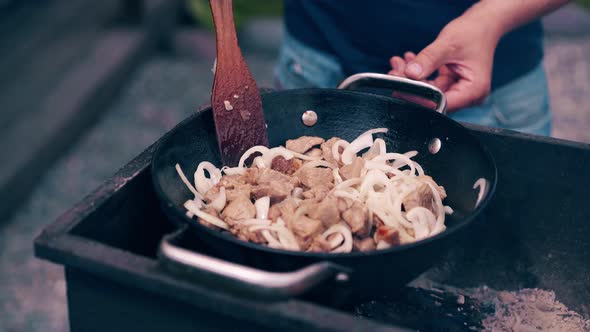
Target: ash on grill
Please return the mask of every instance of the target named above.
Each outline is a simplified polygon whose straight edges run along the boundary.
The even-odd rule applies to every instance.
[[[519,291],[499,291],[483,286],[476,288],[459,289],[422,280],[398,294],[395,298],[372,301],[355,306],[356,315],[393,323],[401,323],[420,330],[455,331],[513,331],[517,332],[538,331],[560,331],[567,332],[590,331],[590,321],[573,311],[557,300],[554,292],[540,289],[523,289]]]

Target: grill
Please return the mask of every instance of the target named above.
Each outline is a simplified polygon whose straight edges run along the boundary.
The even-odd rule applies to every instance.
[[[590,240],[590,206],[587,202],[590,164],[590,146],[475,126],[468,126],[494,154],[499,173],[497,193],[483,221],[470,231],[486,234],[475,239],[467,233],[461,239],[461,249],[450,253],[444,263],[437,266],[399,292],[370,300],[357,301],[347,297],[345,289],[332,291],[331,297],[306,296],[282,301],[265,301],[246,298],[217,289],[204,288],[186,276],[167,270],[158,263],[157,250],[160,240],[169,233],[183,247],[213,256],[216,254],[186,235],[182,229],[175,231],[160,211],[158,201],[152,187],[149,166],[154,147],[150,147],[43,231],[35,241],[35,252],[38,257],[63,265],[65,269],[70,326],[72,331],[153,331],[232,330],[253,329],[262,330],[353,331],[400,331],[408,329],[447,331],[478,330],[484,328],[484,318],[494,314],[494,305],[474,295],[473,288],[517,291],[526,288],[538,288],[554,291],[558,300],[587,319],[590,315]]]

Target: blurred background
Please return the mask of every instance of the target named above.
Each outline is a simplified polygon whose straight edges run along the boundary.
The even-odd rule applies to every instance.
[[[213,75],[211,70],[215,55],[215,44],[208,2],[203,0],[104,0],[100,1],[46,0],[0,0],[0,150],[3,156],[0,165],[0,331],[67,331],[65,287],[61,268],[35,259],[32,255],[32,241],[42,228],[91,191],[123,165],[209,99]],[[546,46],[545,67],[548,73],[554,120],[553,136],[590,144],[590,0],[583,0],[571,4],[545,18]],[[242,50],[259,86],[272,87],[272,71],[282,34],[281,1],[234,0],[234,8]]]

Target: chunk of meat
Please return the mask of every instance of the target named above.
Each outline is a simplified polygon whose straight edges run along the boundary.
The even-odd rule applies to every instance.
[[[205,193],[204,198],[205,202],[209,203],[216,198],[219,193],[220,188],[223,186],[226,190],[226,197],[228,202],[230,202],[241,196],[248,198],[250,197],[251,189],[251,185],[246,182],[253,173],[248,173],[247,172],[248,176],[240,175],[229,175],[223,176],[219,183],[214,186],[208,191]]]
[[[376,249],[376,245],[373,239],[369,237],[368,238],[360,239],[355,237],[353,240],[353,250],[364,252],[371,251]]]
[[[397,229],[393,228],[389,226],[384,225],[378,227],[374,235],[374,239],[375,243],[379,243],[380,241],[384,241],[389,244],[393,246],[400,245],[401,241],[400,240],[400,235]]]
[[[246,168],[244,172],[244,174],[239,176],[239,179],[245,183],[253,185],[256,184],[257,179],[259,175],[260,169],[256,168],[257,167],[254,167],[250,168]]]
[[[371,228],[371,225],[367,217],[367,212],[360,202],[355,202],[351,207],[342,213],[342,217],[346,223],[350,226],[352,233],[358,236],[363,237],[368,235]]]
[[[297,218],[292,220],[290,224],[290,227],[296,238],[301,248],[305,250],[310,246],[313,240],[317,235],[321,233],[323,229],[321,220],[312,219],[306,216],[302,215]]]
[[[321,236],[316,236],[312,241],[308,249],[306,250],[309,252],[329,252],[331,249],[329,242],[326,240]]]
[[[296,178],[286,175],[282,173],[268,168],[263,168],[259,173],[257,180],[257,184],[265,184],[279,182],[283,182],[291,184],[292,186],[296,186],[300,182]]]
[[[308,217],[315,219],[320,220],[325,228],[327,228],[334,224],[338,223],[340,220],[340,212],[337,206],[337,198],[332,196],[328,196],[323,200],[319,203],[311,204],[308,208]]]
[[[353,200],[349,198],[339,197],[337,203],[338,208],[340,212],[343,212],[350,208],[352,206],[354,202]]]
[[[324,143],[324,139],[319,137],[309,136],[303,136],[293,140],[286,140],[286,148],[292,151],[303,154],[315,146]]]
[[[269,196],[272,202],[278,202],[288,197],[298,181],[294,178],[271,169],[265,168],[260,171],[257,181],[258,185],[254,186],[252,193],[255,198],[261,198],[259,197]]]
[[[405,211],[409,211],[415,207],[420,206],[425,208],[429,210],[436,215],[436,212],[434,200],[434,196],[431,189],[428,185],[424,183],[420,183],[413,191],[406,196],[402,202],[404,207]]]
[[[302,194],[304,198],[308,200],[319,201],[325,198],[332,189],[333,188],[333,184],[329,183],[328,184],[324,184],[313,187]]]
[[[328,168],[311,167],[307,167],[299,170],[295,175],[301,182],[304,185],[308,188],[311,188],[322,185],[326,186],[333,183],[333,177],[332,170]]]
[[[265,243],[267,242],[265,238],[264,238],[259,230],[257,231],[250,231],[249,228],[251,226],[237,225],[236,226],[232,228],[232,233],[238,238],[245,241],[248,241],[256,243]]]
[[[333,144],[342,139],[335,137],[334,137],[321,144],[322,155],[325,160],[331,163],[336,164],[336,161],[333,156],[332,151]]]
[[[229,202],[233,201],[240,197],[241,197],[245,198],[249,200],[251,195],[252,187],[250,184],[244,184],[236,186],[232,189],[226,189],[226,197]]]
[[[293,188],[294,188],[291,184],[279,181],[270,183],[260,184],[256,186],[252,189],[252,194],[256,200],[257,199],[266,196],[270,196],[271,203],[279,202],[289,196]]]
[[[227,205],[224,209],[221,214],[222,217],[226,222],[231,223],[230,221],[236,221],[246,219],[250,219],[255,217],[256,211],[254,204],[250,200],[250,199],[243,196],[240,196],[234,200]]]
[[[361,173],[361,171],[364,165],[364,161],[362,157],[358,157],[350,164],[342,166],[339,170],[339,173],[343,180],[347,180],[360,177]]]
[[[314,148],[305,153],[305,155],[310,156],[308,157],[319,158],[317,159],[321,158],[322,154],[322,150],[318,148]]]
[[[285,221],[286,225],[290,225],[293,217],[298,206],[295,200],[290,198],[279,203],[272,205],[269,210],[268,218],[274,221],[280,217]]]
[[[300,159],[293,158],[287,161],[283,156],[278,156],[272,159],[271,165],[271,169],[287,175],[291,175],[300,168],[302,163]]]

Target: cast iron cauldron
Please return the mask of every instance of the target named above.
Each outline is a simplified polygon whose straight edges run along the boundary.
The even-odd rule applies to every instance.
[[[211,108],[205,109],[190,116],[164,136],[156,150],[152,164],[153,182],[166,216],[177,225],[191,228],[195,241],[199,241],[215,253],[215,258],[181,248],[169,236],[162,241],[159,254],[164,266],[191,273],[201,284],[214,286],[233,292],[268,298],[278,298],[298,295],[329,279],[338,281],[353,293],[371,296],[398,289],[442,259],[455,244],[456,236],[474,222],[490,200],[494,192],[496,181],[496,168],[493,159],[482,144],[466,128],[444,115],[446,103],[443,93],[428,84],[381,74],[364,73],[351,76],[340,85],[339,89],[302,89],[263,93],[262,99],[271,147],[281,145],[287,140],[305,135],[327,138],[337,136],[350,141],[368,129],[386,127],[389,131],[384,138],[389,150],[405,152],[416,149],[419,153],[415,159],[448,193],[445,203],[454,209],[454,213],[446,218],[447,230],[433,237],[414,243],[378,251],[337,254],[297,252],[275,249],[240,240],[227,233],[222,233],[203,226],[185,215],[184,202],[192,196],[174,170],[178,162],[186,174],[193,174],[200,161],[210,161],[221,167]],[[421,106],[385,96],[347,90],[367,87],[391,89],[421,96],[435,102],[437,106],[436,112]],[[302,123],[302,114],[309,109],[317,113],[317,123],[311,127]],[[483,200],[476,206],[478,191],[473,186],[478,178],[484,178],[486,183]]]

